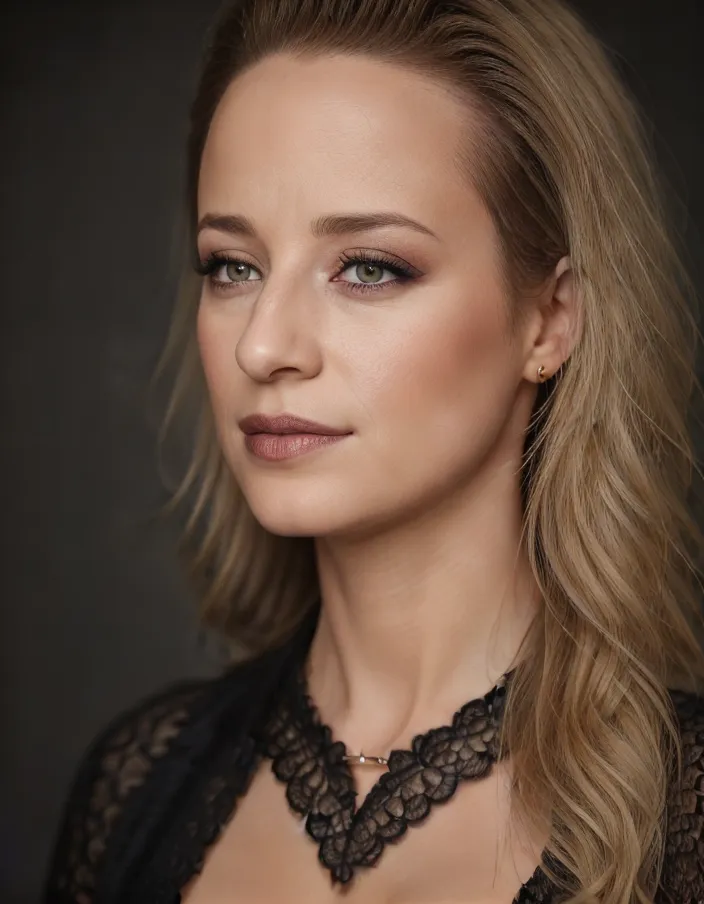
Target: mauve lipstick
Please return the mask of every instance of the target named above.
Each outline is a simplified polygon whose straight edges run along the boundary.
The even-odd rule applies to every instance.
[[[328,426],[290,414],[286,413],[280,415],[272,416],[257,414],[247,416],[240,420],[238,425],[245,435],[245,448],[258,458],[270,461],[279,461],[299,456],[315,449],[338,442],[353,432]]]

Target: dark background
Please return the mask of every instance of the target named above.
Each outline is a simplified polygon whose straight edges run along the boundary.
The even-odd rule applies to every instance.
[[[15,0],[1,13],[2,129],[0,147],[2,202],[1,332],[0,509],[3,524],[0,791],[0,900],[5,904],[34,904],[68,784],[85,745],[111,716],[145,694],[177,678],[215,673],[221,661],[218,644],[198,630],[195,605],[184,585],[175,556],[175,526],[150,520],[165,497],[157,474],[154,425],[148,416],[147,388],[163,340],[176,281],[174,233],[180,197],[187,112],[204,31],[217,0]],[[701,256],[704,214],[703,0],[582,0],[578,6],[618,56],[620,70],[643,105],[656,137],[659,162],[670,182],[695,281],[704,286]]]

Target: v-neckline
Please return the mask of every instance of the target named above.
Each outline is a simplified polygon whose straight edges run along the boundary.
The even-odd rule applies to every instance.
[[[411,828],[425,820],[435,805],[448,801],[462,781],[480,779],[489,773],[498,759],[498,733],[506,688],[514,670],[507,673],[487,694],[467,702],[454,713],[451,723],[414,736],[410,748],[390,751],[387,768],[357,807],[358,794],[353,773],[344,759],[346,745],[334,738],[331,728],[323,721],[307,686],[302,662],[292,674],[258,740],[260,753],[272,760],[272,772],[286,787],[286,795],[290,808],[303,817],[306,833],[319,844],[319,861],[330,872],[332,883],[348,884],[358,870],[375,865],[387,844],[396,842]],[[520,887],[509,904],[549,904],[555,889],[542,867],[549,859],[545,849],[533,874]]]

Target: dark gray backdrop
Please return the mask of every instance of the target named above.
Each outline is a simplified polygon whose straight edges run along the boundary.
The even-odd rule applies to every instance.
[[[219,661],[214,641],[199,634],[194,609],[175,560],[173,528],[148,525],[148,518],[163,499],[155,466],[154,431],[146,415],[146,388],[164,335],[175,281],[171,245],[181,183],[186,115],[203,31],[217,0],[17,0],[4,10],[0,33],[3,80],[2,201],[2,396],[0,497],[3,526],[2,611],[2,735],[0,776],[0,900],[5,904],[35,903],[67,785],[83,749],[101,725],[121,708],[175,678],[215,672]],[[681,201],[680,216],[696,280],[702,287],[701,228],[704,217],[702,67],[702,1],[582,0],[579,6],[620,56],[623,72],[646,109],[657,135],[660,161]]]

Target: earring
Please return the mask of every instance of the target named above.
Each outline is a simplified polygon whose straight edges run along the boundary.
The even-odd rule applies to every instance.
[[[540,382],[544,382],[547,378],[547,377],[544,373],[545,367],[544,369],[544,365],[540,365],[537,371],[538,381]]]

